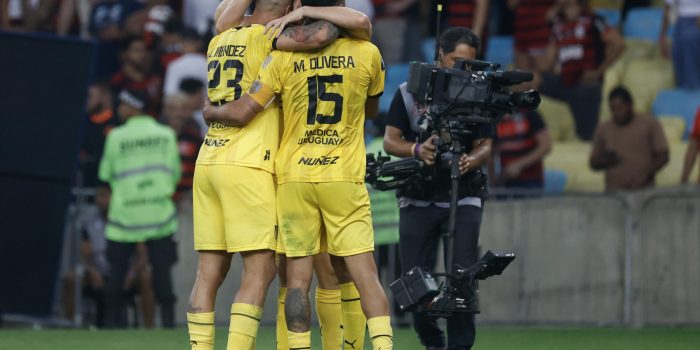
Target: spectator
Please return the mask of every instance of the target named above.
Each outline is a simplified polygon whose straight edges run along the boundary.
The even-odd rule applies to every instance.
[[[213,32],[214,24],[213,17],[220,0],[184,0],[184,7],[182,13],[185,26],[193,28],[201,35],[205,35]]]
[[[607,26],[602,18],[596,15],[585,7],[585,0],[557,0],[556,13],[552,30],[552,37],[543,65],[545,72],[542,76],[540,93],[568,103],[574,116],[577,135],[584,140],[591,140],[597,124],[602,90],[602,80],[605,70],[613,64],[621,55],[624,49],[624,41],[616,30]]]
[[[164,26],[164,31],[160,38],[155,48],[157,58],[157,62],[162,73],[165,73],[171,63],[182,55],[182,33],[184,28],[181,22],[174,20],[167,22]]]
[[[186,97],[186,108],[191,114],[192,118],[200,127],[202,137],[205,136],[208,128],[204,120],[202,111],[207,91],[205,90],[205,86],[203,82],[194,78],[186,78],[181,81],[179,88],[180,92]]]
[[[500,160],[500,175],[492,177],[496,180],[496,186],[501,187],[527,189],[542,189],[544,185],[544,172],[543,159],[551,149],[551,138],[541,117],[536,111],[521,110],[504,116],[497,126],[497,136],[494,141],[494,152]]]
[[[73,35],[85,38],[89,38],[90,15],[92,3],[90,0],[61,0],[56,24],[58,35]]]
[[[544,60],[540,59],[546,54],[551,34],[549,17],[554,4],[554,0],[508,0],[509,7],[515,11],[514,27],[515,65],[518,69],[530,71],[538,71],[546,68],[537,66]]]
[[[49,31],[53,30],[53,15],[58,5],[57,0],[0,0],[0,28],[22,31]]]
[[[177,201],[187,192],[191,191],[196,159],[203,140],[200,127],[192,118],[192,112],[188,107],[188,101],[187,97],[181,94],[169,95],[165,98],[163,112],[161,116],[161,121],[168,125],[175,131],[178,141],[178,146],[181,162],[182,176],[177,186],[175,197]]]
[[[672,49],[672,57],[676,81],[677,85],[682,88],[695,89],[700,88],[700,0],[665,0],[664,14],[661,33],[659,39],[662,52],[665,57],[669,56],[666,39],[668,31],[671,5],[675,5],[676,9],[677,18],[674,29]]]
[[[126,326],[124,282],[128,272],[130,258],[139,242],[145,242],[153,271],[152,278],[157,301],[160,307],[161,323],[166,328],[174,328],[174,308],[175,298],[173,291],[171,269],[176,260],[176,249],[172,236],[178,228],[177,214],[172,198],[181,173],[176,136],[172,130],[159,124],[145,112],[148,108],[149,98],[143,91],[125,90],[119,94],[118,115],[127,122],[108,135],[99,171],[100,179],[109,183],[114,195],[110,204],[106,228],[107,256],[110,268],[110,277],[106,286],[106,326],[122,328]]]
[[[132,37],[127,43],[121,55],[122,65],[121,69],[112,76],[110,83],[115,91],[120,91],[126,89],[146,92],[145,93],[153,99],[148,103],[153,109],[149,111],[152,115],[154,110],[157,111],[160,100],[162,79],[151,72],[151,54],[142,38],[138,37]]]
[[[119,45],[127,36],[128,29],[125,24],[129,16],[142,8],[142,4],[134,0],[103,0],[95,3],[90,16],[90,24],[89,26],[92,37],[98,39],[99,47],[97,60],[98,64],[98,77],[109,77],[118,69],[119,65],[118,57]]]
[[[623,87],[616,87],[609,95],[609,104],[613,118],[599,126],[595,134],[590,161],[590,166],[595,170],[605,170],[606,191],[635,190],[653,187],[655,183],[655,175],[669,162],[669,150],[665,136],[658,121],[646,115],[634,115],[632,98],[628,90]]]
[[[87,106],[88,120],[84,130],[84,136],[80,156],[83,175],[83,187],[93,187],[97,185],[98,181],[97,176],[99,160],[101,159],[103,151],[104,143],[108,133],[119,124],[118,118],[114,115],[113,104],[113,98],[110,87],[106,82],[99,82],[91,85],[88,90]]]
[[[696,159],[700,153],[700,107],[696,114],[693,128],[689,136],[688,145],[684,162],[681,179],[681,183],[688,183],[690,175]],[[700,175],[698,178],[698,184],[700,184]]]
[[[110,193],[109,188],[106,184],[96,187],[95,205],[87,208],[84,215],[80,220],[82,241],[80,249],[80,259],[84,272],[82,279],[82,295],[95,302],[95,312],[90,321],[97,327],[103,327],[105,303],[104,295],[105,281],[109,279],[109,266],[106,253],[107,247],[107,241],[105,237],[105,230],[110,199]],[[127,278],[124,282],[124,289],[127,294],[132,295],[138,292],[140,297],[143,320],[145,328],[151,328],[155,325],[154,318],[155,303],[148,260],[144,246],[140,244],[137,248],[136,258],[132,262]],[[71,271],[64,277],[63,302],[64,311],[66,319],[75,319],[75,297],[76,275]]]
[[[464,27],[469,28],[480,38],[481,42],[480,52],[484,53],[487,45],[488,12],[490,5],[490,0],[449,0],[445,2],[447,8],[443,9],[443,13],[446,17],[448,26],[455,27]]]
[[[419,4],[417,0],[373,0],[375,11],[375,17],[373,34],[374,38],[373,40],[379,48],[382,53],[383,59],[386,64],[393,64],[403,62],[406,56],[407,45],[417,43],[420,45],[421,32],[422,28],[416,24],[419,16]],[[420,55],[420,46],[416,47],[411,46],[408,50],[413,55]],[[408,33],[413,36],[409,40]]]
[[[169,95],[177,93],[182,80],[189,77],[200,80],[203,86],[208,81],[207,72],[207,61],[206,57],[203,53],[203,43],[201,38],[194,29],[184,29],[181,35],[182,41],[182,56],[171,62],[166,71],[164,85],[164,95]]]

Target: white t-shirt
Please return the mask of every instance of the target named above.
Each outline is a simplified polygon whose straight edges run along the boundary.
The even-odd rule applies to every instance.
[[[181,81],[186,78],[194,78],[203,82],[206,87],[207,83],[207,60],[205,56],[201,54],[188,53],[181,56],[170,63],[166,71],[164,83],[164,97],[178,92]]]
[[[670,6],[675,6],[678,17],[700,17],[700,0],[666,0],[666,4]]]
[[[216,9],[220,2],[220,0],[185,0],[183,6],[183,21],[186,26],[193,28],[198,31],[202,35],[204,35],[212,22]]]

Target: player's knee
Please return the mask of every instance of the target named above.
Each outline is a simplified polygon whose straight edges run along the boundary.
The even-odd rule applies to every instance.
[[[218,288],[223,282],[228,271],[221,271],[221,269],[201,265],[198,267],[196,279],[197,283],[207,287]]]

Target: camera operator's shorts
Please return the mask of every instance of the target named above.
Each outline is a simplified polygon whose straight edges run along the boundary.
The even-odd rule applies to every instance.
[[[236,252],[276,248],[276,223],[275,183],[272,173],[259,169],[234,165],[196,165],[193,186],[194,250],[225,250],[229,252]]]
[[[347,256],[374,251],[374,237],[371,218],[369,196],[364,183],[340,182],[310,183],[290,182],[278,185],[277,201],[281,246],[276,250],[290,257],[312,256],[322,251],[322,232],[325,228],[327,251],[330,255]]]

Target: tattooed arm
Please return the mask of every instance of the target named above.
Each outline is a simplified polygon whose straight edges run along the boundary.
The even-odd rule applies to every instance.
[[[306,25],[291,27],[285,29],[277,40],[275,48],[284,51],[294,51],[315,49],[327,46],[339,36],[339,28],[329,22],[323,20],[319,20]]]

